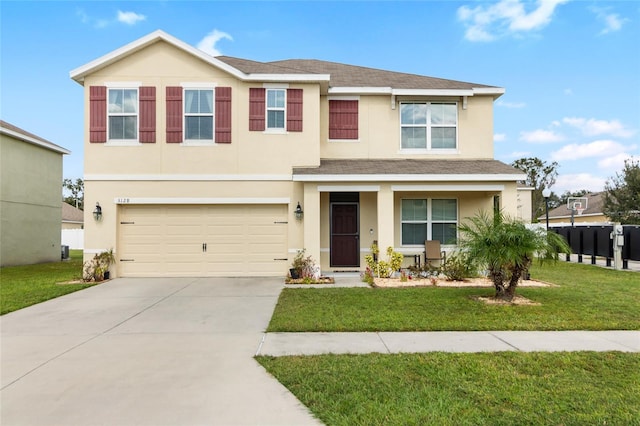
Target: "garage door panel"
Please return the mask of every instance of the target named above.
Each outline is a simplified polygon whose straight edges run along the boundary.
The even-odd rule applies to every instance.
[[[118,248],[119,258],[133,261],[119,262],[120,276],[234,276],[285,275],[287,267],[287,243],[287,205],[218,205],[196,206],[145,206],[121,205]]]

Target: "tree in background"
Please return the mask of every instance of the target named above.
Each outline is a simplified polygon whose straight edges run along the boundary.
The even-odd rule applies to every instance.
[[[84,183],[82,179],[78,178],[74,181],[70,179],[65,178],[63,181],[63,193],[66,191],[67,195],[63,197],[63,201],[69,204],[74,206],[79,209],[84,210]]]
[[[545,188],[549,188],[554,185],[558,174],[557,169],[559,164],[555,161],[549,164],[542,160],[536,157],[524,158],[515,161],[510,165],[524,172],[527,176],[524,182],[527,186],[534,188],[532,192],[532,220],[535,220],[545,213],[545,203],[542,193]]]
[[[640,160],[631,159],[626,160],[622,172],[607,180],[605,187],[604,208],[605,215],[615,222],[619,222],[623,224],[640,224]]]

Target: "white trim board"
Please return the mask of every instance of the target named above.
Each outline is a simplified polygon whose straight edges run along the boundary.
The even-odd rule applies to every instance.
[[[318,192],[380,192],[380,185],[318,185],[317,188]]]
[[[392,185],[391,190],[395,192],[406,191],[502,191],[505,189],[505,185],[463,184],[465,185]]]
[[[220,175],[172,174],[142,174],[138,175],[120,174],[88,174],[84,176],[84,181],[292,181],[291,175],[254,175],[240,174],[234,175],[230,174]]]
[[[290,198],[285,197],[279,198],[254,198],[240,197],[236,198],[226,197],[202,198],[188,197],[182,198],[160,197],[116,197],[113,202],[120,205],[139,204],[177,205],[190,204],[202,205],[209,204],[290,204]]]
[[[521,174],[362,174],[340,175],[297,175],[293,174],[293,181],[306,182],[398,182],[402,181],[413,182],[425,182],[451,181],[455,182],[468,181],[519,181],[525,176]]]

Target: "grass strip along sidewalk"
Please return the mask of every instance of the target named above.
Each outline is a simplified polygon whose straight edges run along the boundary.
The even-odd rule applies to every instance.
[[[493,288],[454,288],[432,287],[410,288],[323,288],[283,289],[268,330],[270,332],[335,331],[409,331],[522,330],[618,330],[640,329],[640,273],[609,270],[589,265],[560,262],[541,266],[533,266],[532,278],[557,285],[548,287],[519,287],[516,293],[540,304],[536,306],[527,305],[513,306],[488,305],[475,300],[473,296],[492,296]]]
[[[636,353],[604,352],[560,352],[542,353],[498,352],[494,353],[459,353],[391,354],[297,356],[274,357],[262,356],[255,358],[320,419],[327,425],[394,425],[398,424],[479,425],[582,425],[609,424],[640,425],[640,405],[636,402],[640,391],[640,355]],[[552,287],[518,289],[517,293],[541,304],[510,306],[489,305],[473,300],[472,296],[492,296],[493,289],[471,288],[434,288],[374,289],[360,288],[284,289],[267,331],[392,331],[447,330],[573,330],[640,329],[640,274],[561,262],[532,268],[533,278],[557,285]]]
[[[438,353],[386,355],[334,355],[291,357],[257,357],[258,361],[319,418],[327,425],[584,425],[640,425],[640,407],[637,398],[640,393],[640,355],[614,352],[538,353],[499,353],[465,354]]]
[[[70,260],[64,261],[31,265],[4,267],[0,269],[0,315],[17,310],[91,286],[94,283],[59,284],[82,279],[82,250],[70,250]]]

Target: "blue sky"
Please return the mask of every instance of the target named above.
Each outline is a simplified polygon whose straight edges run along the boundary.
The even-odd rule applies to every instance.
[[[507,93],[495,102],[495,158],[508,163],[519,158],[531,156],[559,163],[559,176],[553,191],[559,194],[567,190],[602,190],[606,179],[623,169],[624,158],[640,157],[640,2],[634,1],[524,0],[456,1],[246,2],[128,1],[45,2],[0,0],[0,118],[73,151],[64,161],[64,177],[83,177],[83,132],[82,87],[69,78],[70,71],[159,28],[206,52],[263,61],[297,58],[311,58],[504,87]]]

